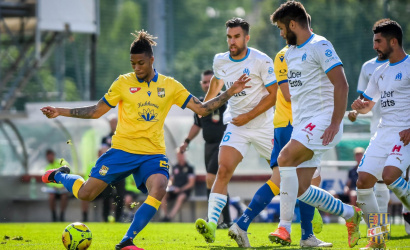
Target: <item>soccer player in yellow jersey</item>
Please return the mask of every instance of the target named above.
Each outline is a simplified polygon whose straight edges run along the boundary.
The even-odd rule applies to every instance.
[[[138,188],[149,195],[136,213],[129,229],[116,249],[127,250],[141,249],[134,245],[133,240],[140,231],[145,227],[156,212],[166,191],[169,175],[168,159],[165,155],[164,131],[163,129],[164,121],[172,105],[176,104],[183,109],[187,107],[202,116],[206,116],[223,104],[231,97],[247,88],[246,83],[251,79],[243,74],[229,89],[213,99],[203,103],[189,93],[182,84],[172,78],[159,74],[153,67],[154,59],[152,46],[156,45],[155,38],[143,30],[134,35],[135,39],[130,46],[130,60],[133,72],[119,76],[113,83],[106,94],[93,106],[77,108],[57,108],[49,106],[44,107],[40,110],[49,118],[61,116],[89,119],[97,119],[118,105],[118,125],[112,140],[112,148],[101,156],[91,171],[90,177],[86,182],[81,176],[69,174],[70,170],[67,166],[47,171],[42,178],[45,183],[53,182],[62,184],[79,199],[92,201],[111,183],[123,179],[132,174]]]

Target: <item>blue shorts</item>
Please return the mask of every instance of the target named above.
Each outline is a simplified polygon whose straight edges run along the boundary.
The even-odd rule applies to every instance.
[[[271,168],[278,166],[277,159],[279,155],[280,152],[283,148],[290,140],[293,129],[293,127],[289,122],[288,126],[284,127],[275,128],[274,131],[274,142],[273,151],[272,149],[270,164]]]
[[[132,173],[137,187],[137,188],[146,194],[148,191],[145,184],[148,178],[149,177],[154,174],[164,174],[169,180],[169,169],[168,160],[166,156],[162,154],[150,155],[133,154],[117,149],[111,148],[98,159],[95,166],[92,168],[90,176],[103,181],[109,184],[119,181],[127,177]]]

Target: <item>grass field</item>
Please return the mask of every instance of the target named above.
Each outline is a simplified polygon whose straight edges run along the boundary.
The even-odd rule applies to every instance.
[[[234,241],[227,236],[228,230],[217,230],[216,241],[212,244],[206,244],[203,239],[194,228],[194,223],[150,223],[138,236],[135,242],[137,246],[147,249],[173,249],[239,249]],[[53,249],[64,249],[61,239],[63,229],[70,223],[2,223],[0,226],[0,249],[27,249],[46,250]],[[103,223],[87,223],[87,225],[93,233],[93,240],[90,249],[114,249],[115,245],[120,241],[128,228],[129,224],[115,223],[111,224]],[[292,234],[293,243],[289,248],[271,244],[268,239],[268,234],[276,228],[278,224],[260,223],[255,223],[250,226],[249,231],[250,233],[249,238],[253,249],[299,249],[300,229],[300,224],[294,224]],[[333,249],[348,249],[347,238],[347,231],[344,225],[336,224],[325,224],[321,234],[317,235],[320,239],[334,243]],[[387,243],[388,249],[399,249],[410,248],[410,237],[405,233],[403,225],[392,225],[391,234],[391,240]],[[366,245],[365,232],[365,225],[361,226],[362,237],[355,249]],[[16,236],[22,236],[23,240],[10,240]],[[8,241],[3,238],[6,235],[11,237]]]

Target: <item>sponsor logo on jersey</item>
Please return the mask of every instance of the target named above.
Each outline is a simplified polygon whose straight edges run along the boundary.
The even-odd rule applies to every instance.
[[[302,57],[302,62],[306,60],[307,56],[306,52],[305,52]]]
[[[310,140],[313,140],[309,138],[309,135],[306,135],[307,139],[308,139],[308,143],[310,143]]]
[[[397,152],[395,151],[400,152],[401,148],[401,145],[395,145],[392,150],[392,152]]]
[[[99,173],[101,176],[105,176],[109,169],[109,168],[103,165],[99,171]]]
[[[243,70],[243,74],[245,74],[249,76],[250,75],[250,71],[249,68],[246,68]]]
[[[148,96],[152,95],[151,94],[151,91],[147,91]]]
[[[379,79],[380,77],[383,81],[384,78],[384,75],[382,75],[384,74],[380,75]]]
[[[386,98],[393,98],[394,96],[394,91],[383,91],[381,94],[381,107],[386,107],[395,106],[395,101],[390,99],[390,100]]]
[[[300,73],[302,72],[299,72],[289,71],[288,76],[288,80],[290,87],[298,87],[302,86],[302,81],[297,79],[298,78],[300,78],[302,74]],[[297,80],[292,80],[295,79]]]
[[[396,75],[395,80],[397,81],[401,81],[402,77],[402,73],[400,72]]]
[[[403,159],[401,159],[398,157],[395,158],[400,161],[400,164],[402,164]]]
[[[312,136],[313,136],[313,133],[310,132],[317,126],[311,123],[310,123],[303,129],[301,130],[307,133]],[[309,140],[309,137],[308,138]]]
[[[149,106],[153,107],[158,108],[160,107],[156,104],[152,103],[149,101],[144,101],[146,102],[142,102],[138,103],[138,108],[146,106]]]
[[[161,98],[165,97],[165,89],[163,88],[157,88],[157,92],[159,97]]]
[[[161,160],[160,163],[160,167],[169,168],[168,162],[166,161]]]
[[[270,74],[272,74],[274,72],[273,67],[269,67],[268,72]]]
[[[284,56],[283,55],[279,57],[280,61],[283,62],[284,58]]]
[[[328,48],[325,52],[325,54],[327,57],[331,57],[332,55],[332,51],[329,49]]]
[[[157,119],[158,113],[155,113],[154,109],[149,109],[149,108],[147,109],[143,109],[143,112],[138,112],[139,116],[141,117],[136,120],[142,121],[155,122],[159,120]]]
[[[139,87],[130,87],[129,90],[131,94],[133,94],[137,92],[142,88]]]

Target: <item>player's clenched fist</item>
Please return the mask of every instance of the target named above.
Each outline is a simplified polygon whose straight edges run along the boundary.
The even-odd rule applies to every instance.
[[[40,109],[47,118],[54,118],[58,116],[59,116],[59,114],[56,108],[51,106],[48,106],[44,107]]]
[[[352,104],[351,106],[353,110],[360,110],[365,108],[369,106],[369,101],[364,101],[360,99],[356,99]]]
[[[410,129],[405,129],[407,130],[404,130],[400,132],[399,131],[400,141],[402,141],[405,147],[406,146],[409,144],[410,140]]]

